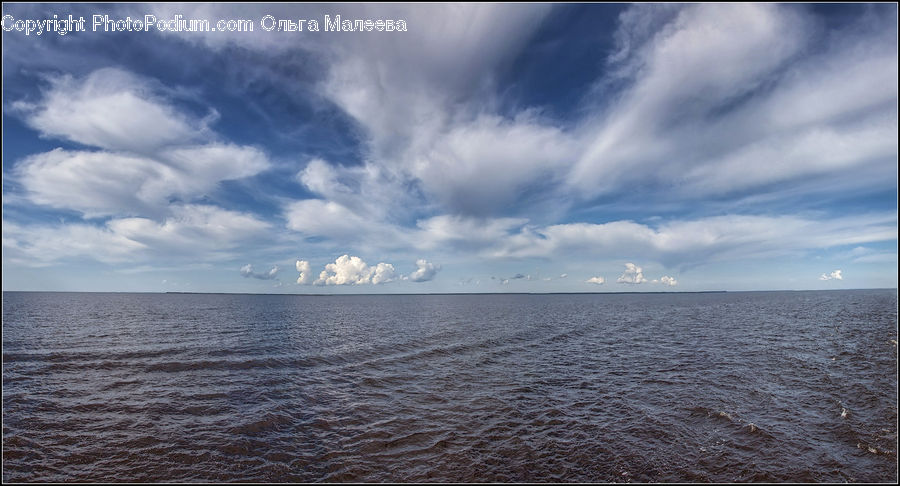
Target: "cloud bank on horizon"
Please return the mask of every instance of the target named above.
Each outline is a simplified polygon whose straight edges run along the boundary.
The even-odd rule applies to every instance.
[[[194,287],[212,291],[264,291],[281,267],[294,265],[300,275],[278,291],[295,292],[314,284],[336,291],[366,284],[385,291],[448,291],[467,281],[472,291],[566,291],[614,289],[603,275],[618,276],[614,283],[689,290],[897,286],[897,6],[893,5],[681,4],[671,5],[366,5],[260,4],[248,5],[112,4],[103,9],[113,17],[155,15],[160,18],[322,18],[326,13],[347,18],[406,19],[407,32],[217,32],[71,33],[65,38],[4,32],[3,267],[5,289],[63,290],[125,288],[156,291],[160,280],[194,279]],[[89,5],[7,4],[3,13],[19,18],[93,14]],[[272,272],[257,274],[247,261],[273,262]],[[821,275],[821,266],[848,269],[846,280],[839,271]]]

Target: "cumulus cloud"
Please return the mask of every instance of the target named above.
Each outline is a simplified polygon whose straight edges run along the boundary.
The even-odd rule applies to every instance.
[[[240,272],[243,277],[248,278],[253,278],[263,280],[270,280],[275,279],[278,271],[277,265],[272,267],[268,272],[262,273],[258,273],[254,272],[251,264],[248,264],[241,267]]]
[[[586,279],[586,283],[590,283],[594,284],[601,285],[605,283],[605,279],[603,277],[599,276],[594,276],[596,277],[592,277],[587,280]]]
[[[674,278],[669,276],[664,276],[657,280],[655,279],[654,278],[653,283],[660,283],[664,285],[672,286],[676,286],[678,281]]]
[[[314,284],[319,285],[356,285],[388,283],[396,279],[396,274],[393,265],[388,263],[378,263],[374,268],[366,264],[361,258],[345,254],[337,258],[334,263],[327,264]]]
[[[384,263],[378,263],[374,268],[371,277],[371,283],[374,284],[387,283],[395,280],[396,275],[395,270],[392,264]]]
[[[640,284],[648,281],[643,275],[641,266],[639,267],[632,263],[625,263],[626,269],[622,275],[617,279],[617,283]]]
[[[842,274],[842,270],[838,269],[838,270],[833,271],[829,274],[823,273],[818,279],[824,281],[831,280],[842,280],[843,278]]]
[[[440,265],[436,265],[429,262],[424,259],[418,259],[416,262],[417,269],[408,276],[408,279],[414,282],[425,282],[433,279],[440,267]]]
[[[297,284],[305,285],[313,283],[313,276],[310,263],[304,260],[297,260],[295,266],[300,275],[297,279]]]

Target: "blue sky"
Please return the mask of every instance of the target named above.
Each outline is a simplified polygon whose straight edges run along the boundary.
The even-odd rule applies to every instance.
[[[897,5],[769,4],[352,5],[3,4],[3,14],[19,20],[85,16],[134,17],[254,20],[254,32],[72,32],[66,35],[3,31],[3,290],[330,293],[669,291],[868,288],[897,286]],[[406,32],[324,32],[325,18],[406,20]],[[318,19],[322,31],[265,32],[259,21],[268,14],[278,19]]]

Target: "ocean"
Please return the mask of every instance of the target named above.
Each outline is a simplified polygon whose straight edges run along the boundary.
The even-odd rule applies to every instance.
[[[628,294],[353,295],[337,296],[3,292],[3,481],[37,481],[486,482],[732,482],[755,481],[828,482],[894,482],[897,478],[897,290]]]

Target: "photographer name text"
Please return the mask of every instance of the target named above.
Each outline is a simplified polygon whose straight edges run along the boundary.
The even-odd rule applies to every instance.
[[[73,32],[148,32],[152,31],[165,32],[252,32],[256,29],[268,32],[407,32],[407,22],[402,19],[342,19],[340,15],[325,15],[321,22],[315,19],[280,19],[268,14],[257,21],[245,19],[224,19],[213,22],[207,19],[187,19],[179,13],[169,18],[162,18],[149,14],[139,17],[114,18],[104,14],[96,14],[91,16],[89,24],[84,16],[75,18],[72,14],[60,19],[57,15],[47,19],[18,19],[9,14],[2,16],[2,28],[4,32],[22,32],[25,36],[53,33],[63,36]]]

